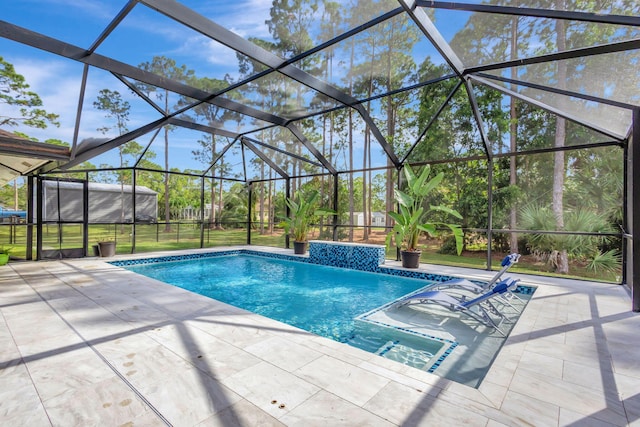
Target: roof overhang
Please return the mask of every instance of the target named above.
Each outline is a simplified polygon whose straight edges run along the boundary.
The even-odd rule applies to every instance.
[[[69,161],[70,157],[70,151],[68,147],[46,143],[36,142],[20,137],[6,131],[0,130],[0,185],[4,185],[9,182],[18,177],[32,172],[52,161]]]

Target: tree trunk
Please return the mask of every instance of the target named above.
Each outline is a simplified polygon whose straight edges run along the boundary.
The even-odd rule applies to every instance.
[[[386,200],[386,211],[394,211],[394,187],[395,183],[393,177],[394,164],[390,160],[387,155],[387,165]],[[395,116],[391,97],[388,97],[386,104],[387,121],[387,140],[390,144],[394,141],[395,131]],[[387,82],[387,90],[389,93],[392,89],[392,77],[391,75],[392,49],[390,45],[386,56],[387,64],[387,74],[386,78]],[[391,218],[387,215],[387,226],[393,226]],[[389,36],[389,40],[393,40],[394,32],[393,30]],[[394,152],[396,147],[392,146]]]
[[[363,209],[363,221],[364,225],[363,240],[368,242],[371,223],[371,179],[370,181],[371,171],[367,171],[367,159],[371,165],[370,153],[371,137],[369,125],[365,125],[363,157]],[[369,76],[369,83],[367,97],[370,98],[373,91],[373,68],[372,66]],[[371,60],[375,57],[375,38],[372,39]],[[367,105],[367,111],[370,112],[370,101]],[[369,178],[368,185],[367,184],[367,173]]]

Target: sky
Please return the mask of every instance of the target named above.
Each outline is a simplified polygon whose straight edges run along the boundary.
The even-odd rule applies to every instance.
[[[230,49],[187,28],[143,5],[137,4],[105,41],[98,46],[96,52],[136,67],[156,56],[166,56],[194,71],[198,77],[225,78],[238,79],[236,54]],[[71,142],[73,138],[83,67],[81,63],[67,59],[0,38],[0,56],[11,63],[43,101],[43,109],[60,114],[60,127],[50,126],[44,130],[23,127],[13,128],[39,140],[56,139]],[[127,2],[126,0],[4,0],[2,4],[2,20],[83,48],[89,48]],[[266,22],[270,17],[271,0],[238,0],[234,1],[210,0],[180,0],[182,4],[244,38],[272,39]],[[160,117],[159,113],[129,90],[110,73],[92,67],[88,76],[79,132],[79,139],[104,136],[96,129],[104,127],[108,120],[91,104],[96,100],[100,90],[106,88],[118,90],[131,105],[129,129],[133,130]],[[177,130],[172,135],[172,142],[177,141],[180,149],[170,156],[171,166],[181,169],[194,168],[193,161],[185,161],[198,145],[193,131]],[[446,41],[450,41],[458,29],[464,26],[470,14],[466,12],[437,10],[435,22]],[[437,64],[443,61],[425,38],[414,47],[414,59],[417,64],[427,57]],[[93,161],[97,166],[103,163],[118,165],[113,152]],[[363,23],[383,12],[373,7],[360,17]],[[0,104],[0,115],[10,115],[5,104]],[[162,150],[155,150],[158,154],[157,163],[163,164]],[[340,74],[329,81],[340,85]],[[139,142],[145,144],[151,139],[150,135]],[[357,140],[356,149],[361,148],[361,142]],[[108,136],[117,136],[112,129]],[[481,0],[463,0],[476,3]]]
[[[96,53],[107,56],[136,67],[156,56],[166,56],[194,71],[198,77],[206,76],[218,79],[238,79],[238,60],[234,51],[185,27],[139,3],[97,49]],[[51,126],[43,130],[21,126],[14,129],[39,140],[56,139],[71,143],[73,138],[83,67],[81,63],[0,38],[0,56],[15,66],[17,72],[25,77],[32,90],[40,96],[45,110],[60,114],[60,127]],[[90,47],[125,4],[126,0],[22,0],[3,4],[2,19],[11,23],[82,48]],[[233,1],[181,0],[181,3],[244,38],[258,38],[271,41],[272,37],[265,22],[269,19],[272,0],[245,0]],[[131,107],[128,129],[132,130],[161,117],[159,113],[131,92],[110,73],[92,67],[88,74],[78,140],[104,136],[96,130],[105,126],[105,115],[92,106],[101,89],[108,88],[119,91]],[[171,134],[172,146],[180,147],[170,155],[170,167],[195,168],[190,152],[199,148],[193,131],[178,129]],[[90,161],[98,166],[102,164],[118,165],[119,161],[113,151]],[[153,148],[161,143],[160,139],[151,147],[158,155],[154,162],[164,164],[163,148]],[[382,12],[371,9],[371,16],[361,16],[363,22]],[[137,140],[144,145],[149,142],[151,134]],[[380,148],[380,161],[373,166],[384,165]],[[0,114],[7,107],[0,103]],[[117,136],[113,129],[107,136]]]
[[[217,77],[222,78],[226,73],[235,74],[237,67],[236,53],[221,45],[209,40],[138,4],[108,39],[98,48],[97,52],[134,66],[151,60],[155,54],[175,58],[178,64],[184,64],[201,75],[215,68]],[[83,67],[80,63],[41,51],[0,37],[0,56],[13,65],[18,73],[24,76],[31,89],[41,97],[44,110],[60,114],[60,127],[51,126],[43,130],[21,126],[10,130],[23,132],[39,140],[58,139],[68,142],[72,141]],[[89,47],[125,4],[126,0],[22,0],[2,2],[2,20],[83,48]],[[264,22],[268,17],[271,0],[214,1],[200,0],[186,0],[181,3],[218,22],[234,24],[228,28],[241,36],[271,38]],[[109,73],[91,68],[88,79],[79,137],[103,136],[95,130],[104,125],[104,114],[90,107],[100,88],[118,89],[132,106],[129,126],[130,130],[159,117],[158,113],[135,97]],[[0,114],[10,114],[5,104],[0,104]],[[192,141],[187,148],[196,148]]]

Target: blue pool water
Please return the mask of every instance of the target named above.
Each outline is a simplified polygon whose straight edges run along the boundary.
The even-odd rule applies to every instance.
[[[428,358],[434,355],[444,344],[440,341],[411,337],[402,337],[403,341],[412,344],[407,347],[402,347],[398,333],[390,330],[375,330],[374,326],[361,324],[353,319],[358,315],[371,310],[428,284],[425,280],[411,279],[249,255],[230,255],[188,260],[126,266],[129,270],[265,316],[338,341],[347,343],[371,352],[378,352],[391,358],[409,358],[417,359],[407,364],[418,367],[428,364]],[[397,355],[396,348],[407,348],[402,357]]]

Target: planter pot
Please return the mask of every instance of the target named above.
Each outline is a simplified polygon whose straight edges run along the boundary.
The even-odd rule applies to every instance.
[[[116,251],[116,242],[112,241],[108,241],[106,242],[100,242],[98,243],[98,247],[99,253],[101,257],[111,257],[115,255]]]
[[[5,265],[8,263],[9,259],[9,254],[5,253],[0,253],[0,266]]]
[[[93,245],[92,246],[92,250],[93,256],[97,257],[101,255],[100,254],[99,245],[97,244]]]
[[[294,241],[294,254],[305,254],[307,250],[307,246],[308,242],[302,242]]]
[[[418,268],[420,260],[421,255],[421,251],[401,251],[402,267],[407,268]]]

